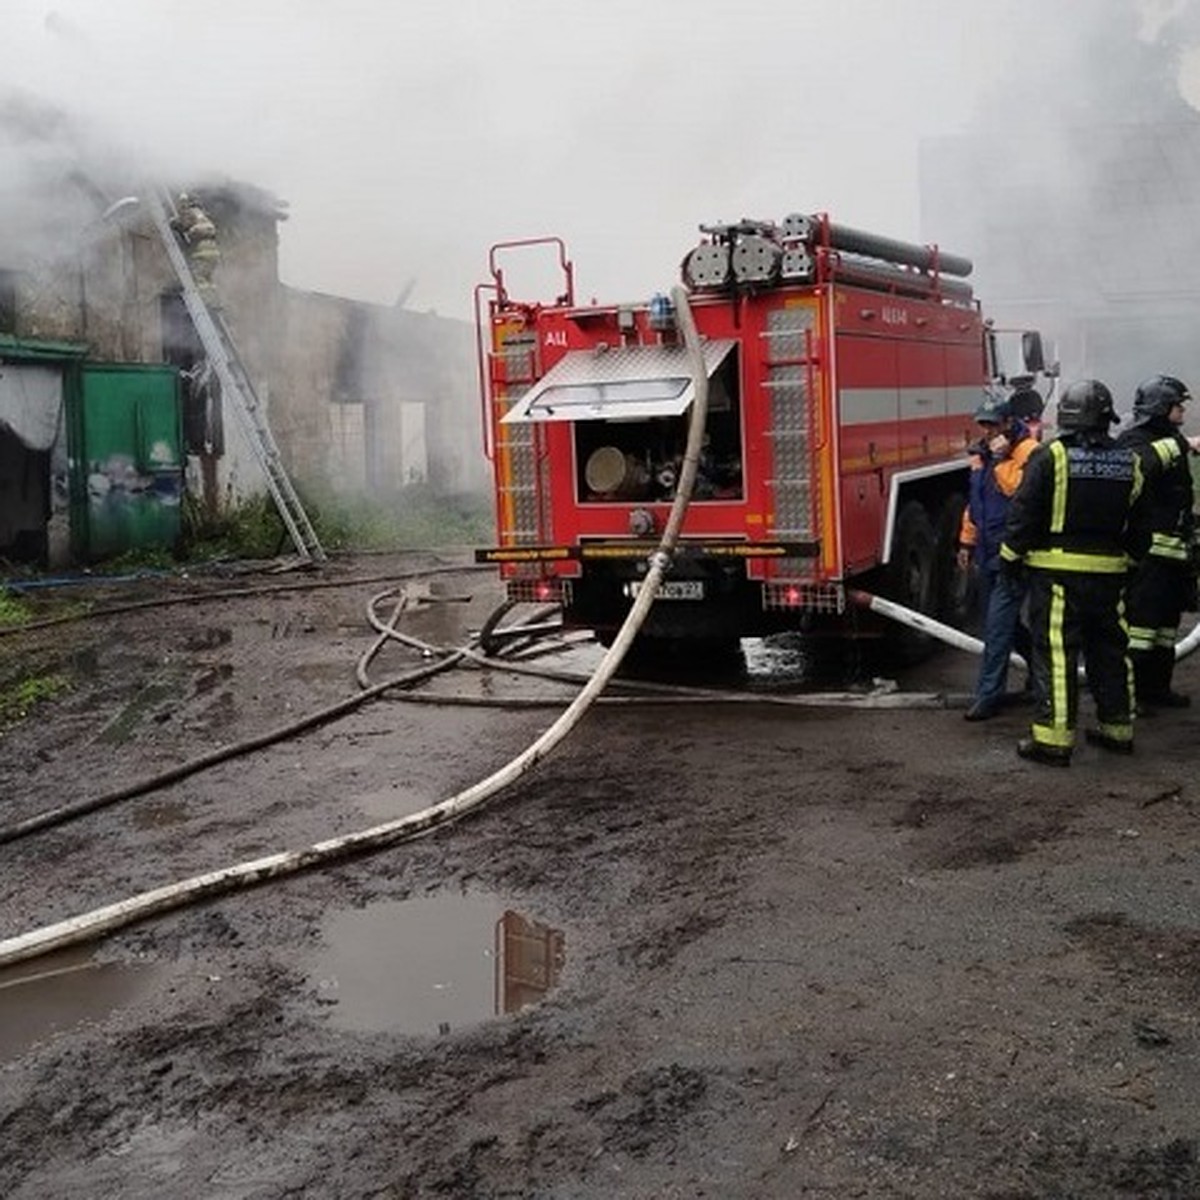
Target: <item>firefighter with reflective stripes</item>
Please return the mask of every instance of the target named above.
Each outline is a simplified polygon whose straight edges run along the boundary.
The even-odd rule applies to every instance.
[[[1150,713],[1159,708],[1185,708],[1191,700],[1172,689],[1177,634],[1182,612],[1196,608],[1196,581],[1193,566],[1193,548],[1195,528],[1193,486],[1189,457],[1200,438],[1186,438],[1181,432],[1185,403],[1192,398],[1185,384],[1175,377],[1160,374],[1141,384],[1135,391],[1132,427],[1122,433],[1117,443],[1134,449],[1141,457],[1146,480],[1147,521],[1152,535],[1148,552],[1129,578],[1126,599],[1130,659],[1133,665],[1138,712]]]
[[[1074,746],[1079,693],[1078,662],[1082,650],[1099,726],[1086,732],[1088,742],[1117,753],[1133,752],[1133,689],[1123,612],[1123,595],[1130,558],[1141,557],[1147,542],[1141,499],[1144,478],[1138,454],[1114,441],[1109,428],[1117,420],[1110,391],[1102,382],[1084,379],[1065,388],[1058,405],[1059,436],[1028,461],[1021,484],[1012,501],[1001,550],[1002,570],[1029,572],[1032,649],[1031,672],[1036,706],[1030,736],[1017,745],[1022,758],[1051,765],[1069,766]]]

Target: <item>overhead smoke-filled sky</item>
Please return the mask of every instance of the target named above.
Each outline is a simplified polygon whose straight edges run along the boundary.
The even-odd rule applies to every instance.
[[[580,297],[625,301],[670,286],[701,222],[825,210],[838,221],[902,238],[937,237],[920,226],[917,177],[919,141],[963,129],[983,98],[1011,89],[1016,104],[1040,103],[1052,120],[1060,53],[1094,10],[1092,0],[747,0],[610,0],[602,6],[571,0],[234,0],[9,0],[5,5],[5,87],[51,103],[81,122],[87,147],[178,184],[215,175],[257,184],[289,202],[291,216],[281,229],[281,273],[292,285],[388,304],[404,293],[410,306],[466,318],[493,241],[560,234],[573,252]]]

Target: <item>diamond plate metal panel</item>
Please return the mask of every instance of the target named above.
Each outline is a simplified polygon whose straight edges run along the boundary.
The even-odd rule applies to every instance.
[[[808,395],[808,368],[802,360],[807,352],[806,332],[812,328],[815,314],[810,307],[773,310],[768,316],[765,337],[769,421],[767,432],[773,451],[772,485],[774,492],[775,531],[780,537],[810,540],[817,536],[813,490],[810,399]]]
[[[514,544],[537,544],[540,540],[539,518],[540,514],[538,464],[535,429],[529,426],[502,426],[501,440],[509,463],[509,482],[499,489],[502,497],[506,497],[511,515],[511,528],[505,530]],[[535,372],[535,339],[525,332],[503,339],[499,352],[506,380],[531,380]],[[529,390],[528,383],[507,387],[495,397],[501,417],[519,403]]]

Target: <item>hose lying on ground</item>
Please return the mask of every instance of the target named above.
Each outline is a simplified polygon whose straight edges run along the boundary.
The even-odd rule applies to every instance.
[[[685,451],[675,498],[658,547],[650,558],[647,573],[623,625],[589,681],[558,719],[518,756],[485,779],[450,798],[410,816],[293,851],[287,851],[192,877],[0,942],[0,966],[28,959],[75,943],[87,941],[155,914],[176,909],[202,899],[415,838],[462,816],[513,783],[558,745],[573,729],[615,673],[646,618],[679,537],[696,476],[707,413],[708,383],[703,352],[685,291],[679,286],[671,291],[691,362],[695,390]]]
[[[458,665],[473,649],[469,642],[466,646],[429,652],[433,660],[376,684],[365,683],[361,692],[326,706],[289,723],[244,740],[220,747],[163,771],[110,791],[53,808],[0,828],[0,845],[68,822],[124,801],[148,794],[233,759],[278,743],[345,716],[390,691],[404,689]],[[504,604],[492,614],[476,641],[510,608],[512,604]],[[379,643],[363,657],[367,662]]]
[[[290,723],[239,742],[223,746],[154,775],[106,793],[63,805],[0,828],[0,845],[112,805],[159,789],[229,760],[287,739],[352,712],[390,689],[408,686],[455,665],[462,657],[461,653],[416,668],[402,675],[387,680]]]
[[[437,566],[394,574],[338,579],[323,579],[269,586],[232,588],[156,597],[99,608],[66,613],[21,624],[0,626],[0,637],[37,631],[58,625],[125,614],[150,609],[243,598],[356,586],[367,583],[410,578],[425,578],[440,574],[454,574],[495,569],[488,564],[467,563],[455,566]]]

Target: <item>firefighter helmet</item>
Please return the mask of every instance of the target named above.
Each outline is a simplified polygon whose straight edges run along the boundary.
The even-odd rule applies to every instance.
[[[1165,417],[1173,406],[1186,403],[1191,399],[1190,392],[1184,383],[1176,377],[1165,375],[1157,375],[1139,385],[1135,392],[1133,411],[1133,421],[1135,425],[1142,425],[1156,418]]]
[[[1040,393],[1032,387],[1019,387],[1008,397],[1008,404],[1012,415],[1021,420],[1040,420],[1044,410],[1044,401]]]
[[[1058,427],[1064,431],[1107,431],[1108,427],[1117,420],[1111,391],[1105,384],[1097,380],[1082,380],[1070,384],[1064,391],[1058,402]]]

